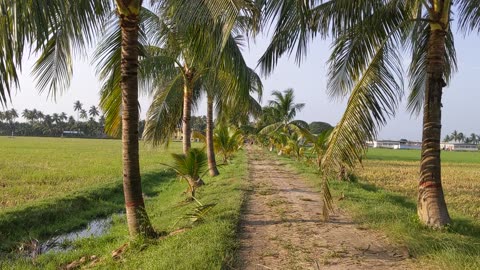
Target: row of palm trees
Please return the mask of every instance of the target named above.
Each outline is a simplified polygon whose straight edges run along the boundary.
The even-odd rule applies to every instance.
[[[217,110],[224,111],[250,106],[250,94],[255,77],[245,65],[238,48],[238,34],[251,35],[274,23],[272,41],[259,62],[264,74],[270,74],[281,56],[295,51],[298,63],[304,57],[312,37],[332,37],[333,48],[329,63],[329,78],[328,89],[332,96],[349,97],[345,113],[330,137],[330,143],[322,163],[324,167],[354,166],[366,150],[363,142],[374,138],[379,129],[394,112],[403,93],[403,80],[401,51],[408,50],[412,56],[409,74],[411,94],[409,98],[409,109],[418,113],[424,108],[424,121],[421,172],[419,184],[418,211],[421,220],[429,226],[440,227],[450,222],[443,194],[440,175],[440,159],[441,93],[456,67],[455,50],[451,28],[453,3],[456,5],[458,24],[463,33],[480,30],[479,6],[476,0],[379,1],[361,0],[302,1],[288,0],[255,1],[249,0],[232,1],[218,0],[191,1],[187,0],[150,0],[151,8],[147,9],[140,0],[93,0],[69,1],[51,0],[46,8],[42,7],[43,2],[4,1],[0,6],[5,19],[0,22],[1,68],[0,95],[3,105],[7,102],[12,87],[18,85],[18,73],[23,55],[27,48],[39,53],[40,57],[33,68],[39,88],[53,96],[68,87],[73,72],[71,59],[74,52],[82,52],[102,34],[105,38],[96,51],[100,77],[104,82],[101,105],[106,114],[106,126],[110,132],[121,132],[123,141],[124,189],[129,228],[132,235],[151,234],[153,230],[148,220],[141,193],[138,153],[138,83],[155,97],[147,118],[146,137],[159,143],[169,138],[164,130],[172,130],[174,125],[168,125],[170,116],[175,116],[175,126],[179,114],[183,123],[184,151],[188,151],[190,134],[189,122],[192,105],[202,89],[206,95],[209,108],[217,104]],[[210,137],[211,126],[206,137]]]
[[[459,132],[456,130],[455,130],[450,134],[446,135],[443,140],[445,142],[452,142],[450,141],[458,142],[475,144],[479,144],[480,142],[480,134],[471,133],[470,136],[466,136],[463,132]]]
[[[326,123],[321,122],[323,128],[316,127],[313,131],[308,123],[301,120],[295,120],[296,115],[304,108],[305,104],[293,102],[295,98],[293,89],[288,89],[282,92],[278,91],[274,91],[271,95],[275,98],[269,102],[269,105],[263,108],[263,113],[256,123],[257,133],[257,140],[271,151],[276,151],[280,155],[286,155],[291,156],[299,160],[307,156],[310,162],[312,156],[314,163],[321,169],[321,162],[325,151],[328,146],[329,137],[333,128]]]
[[[104,137],[103,127],[105,123],[105,119],[103,116],[99,117],[97,122],[95,117],[99,114],[92,111],[91,110],[90,117],[81,115],[80,119],[88,119],[88,121],[77,121],[73,116],[69,116],[64,112],[60,113],[46,114],[39,110],[35,109],[30,110],[26,109],[22,111],[21,116],[28,122],[20,122],[16,121],[20,116],[15,109],[0,111],[0,135],[41,136],[48,136],[57,137],[62,136],[63,132],[67,130],[72,131],[79,131],[83,134],[82,137]]]
[[[41,54],[34,67],[39,89],[46,90],[53,96],[68,86],[72,72],[71,57],[73,52],[81,51],[101,33],[105,38],[100,42],[96,56],[99,75],[103,81],[101,107],[105,111],[107,132],[122,134],[123,145],[124,191],[127,218],[130,234],[152,236],[154,232],[145,209],[141,189],[138,153],[138,99],[139,77],[143,89],[154,96],[154,101],[149,111],[144,138],[154,144],[165,143],[178,124],[178,119],[182,121],[185,154],[189,151],[191,133],[190,122],[193,103],[201,92],[206,93],[208,102],[207,138],[212,137],[213,107],[222,108],[241,107],[250,100],[250,92],[260,90],[258,77],[246,66],[239,49],[240,32],[244,32],[248,19],[254,17],[257,6],[247,2],[227,3],[227,10],[215,8],[208,1],[193,3],[189,1],[152,1],[150,10],[142,6],[142,0],[116,1],[114,6],[110,1],[87,0],[73,3],[53,0],[45,12],[36,9],[37,2],[5,4],[1,6],[7,19],[2,21],[1,30],[12,41],[4,47],[6,57],[0,63],[10,65],[6,70],[12,71],[2,78],[2,97],[6,99],[11,86],[19,83],[15,72],[20,66],[24,47],[29,47]],[[207,139],[208,149],[213,149],[211,139]],[[236,20],[242,16],[247,20]]]
[[[443,89],[449,82],[457,67],[452,21],[456,20],[459,31],[466,35],[480,31],[480,2],[476,0],[417,0],[411,1],[395,0],[379,1],[362,0],[302,1],[274,0],[266,1],[265,16],[275,23],[273,40],[260,60],[263,73],[272,73],[279,57],[295,51],[297,60],[301,61],[308,50],[310,40],[315,36],[332,38],[332,51],[328,62],[329,68],[327,88],[332,97],[349,99],[343,116],[330,135],[329,144],[322,162],[324,170],[346,166],[352,168],[360,161],[367,148],[364,142],[374,140],[379,130],[396,111],[399,102],[404,94],[404,87],[402,83],[405,79],[403,69],[406,54],[410,55],[410,64],[407,69],[409,94],[408,101],[408,108],[415,115],[423,112],[422,147],[418,191],[417,210],[420,221],[430,227],[443,227],[451,221],[444,198],[441,179],[440,147],[442,95]]]
[[[78,100],[74,102],[74,111],[78,113],[77,118],[77,120],[82,119],[87,119],[88,117],[89,116],[94,119],[101,114],[101,112],[97,106],[93,105],[88,109],[88,111],[85,109],[83,109],[83,104]]]

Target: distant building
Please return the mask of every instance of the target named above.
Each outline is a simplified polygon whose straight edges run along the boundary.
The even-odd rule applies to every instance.
[[[451,151],[478,151],[478,145],[465,143],[458,143],[446,142],[442,142],[440,145],[440,146],[442,150]]]
[[[62,133],[62,137],[80,137],[84,136],[84,133],[81,131],[63,131]]]
[[[368,147],[375,148],[380,148],[399,149],[421,149],[421,142],[416,142],[404,140],[398,140],[400,141],[392,140],[380,140],[376,141],[367,141],[367,143]]]

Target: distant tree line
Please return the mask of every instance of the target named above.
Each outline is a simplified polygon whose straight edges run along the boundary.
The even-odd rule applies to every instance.
[[[92,138],[102,138],[109,137],[104,133],[105,118],[97,106],[92,105],[88,110],[84,109],[83,104],[79,101],[74,102],[74,111],[77,112],[77,116],[68,115],[64,112],[51,114],[46,114],[39,110],[35,109],[24,109],[21,113],[14,109],[0,111],[0,136],[28,136],[61,137],[64,131],[77,131],[80,133],[69,136]],[[192,129],[200,132],[205,133],[206,129],[206,116],[192,116]],[[142,135],[145,125],[145,120],[139,121],[139,134]],[[17,121],[21,116],[27,122],[21,122]]]
[[[96,138],[105,137],[104,128],[105,118],[97,107],[93,105],[87,110],[83,109],[83,104],[78,101],[74,102],[74,109],[78,114],[76,119],[72,116],[68,116],[65,112],[49,114],[46,114],[39,110],[35,109],[24,109],[21,113],[16,110],[12,109],[5,111],[0,111],[0,135],[5,136],[36,136],[59,137],[66,131],[73,131],[78,132],[73,136],[82,137],[92,137]],[[21,117],[27,122],[22,122],[16,121]]]
[[[452,133],[445,136],[443,141],[448,142],[459,142],[464,143],[479,144],[480,142],[480,134],[471,133],[469,136],[465,135],[463,132],[459,132],[456,130],[455,129]]]

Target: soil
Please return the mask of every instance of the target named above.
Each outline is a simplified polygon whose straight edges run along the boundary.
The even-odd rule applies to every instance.
[[[242,218],[240,234],[239,269],[371,269],[412,269],[412,264],[407,249],[390,244],[383,234],[363,228],[358,224],[353,222],[340,208],[333,213],[328,221],[323,221],[322,208],[322,198],[320,193],[304,181],[301,176],[289,169],[279,161],[272,160],[260,149],[250,145],[247,149],[249,164],[249,178],[253,188],[248,196],[245,210]]]

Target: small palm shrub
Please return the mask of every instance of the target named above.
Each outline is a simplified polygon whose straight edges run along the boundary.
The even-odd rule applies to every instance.
[[[220,125],[215,128],[213,136],[214,145],[215,151],[222,155],[224,165],[233,157],[233,154],[241,148],[243,144],[243,136],[241,132],[233,128],[224,125]]]
[[[312,146],[310,149],[311,149],[311,153],[316,157],[316,164],[320,170],[322,164],[322,160],[325,153],[328,147],[330,136],[333,130],[333,128],[328,128],[330,129],[326,129],[319,134],[317,135],[313,135],[308,138]]]
[[[193,199],[195,195],[196,188],[200,186],[204,183],[201,178],[207,171],[207,156],[203,149],[192,148],[185,154],[172,154],[174,161],[173,165],[163,164],[175,170],[179,177],[183,179],[187,182],[189,187],[188,191]]]
[[[284,147],[283,147],[285,154],[287,154],[294,157],[295,159],[300,160],[304,155],[306,147],[305,142],[305,138],[301,136],[299,136],[295,133],[294,133],[289,137],[287,137],[287,141]]]

